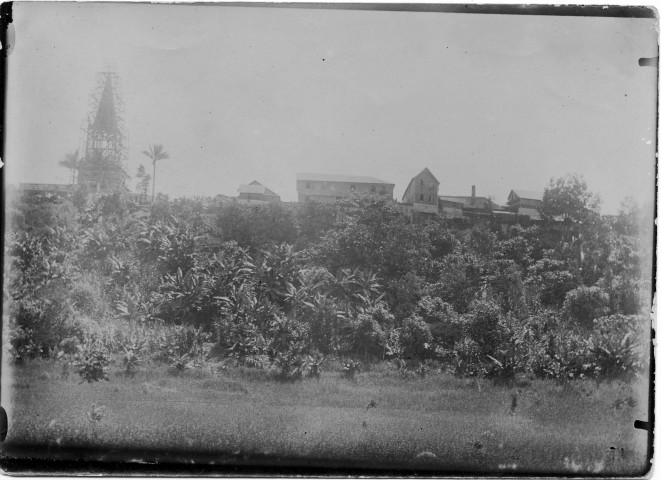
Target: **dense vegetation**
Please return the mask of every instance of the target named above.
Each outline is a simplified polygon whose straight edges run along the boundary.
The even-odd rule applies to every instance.
[[[561,383],[580,378],[627,380],[646,370],[648,321],[642,313],[649,307],[651,251],[639,229],[641,210],[627,203],[619,217],[607,219],[599,215],[598,203],[580,178],[568,177],[550,182],[541,211],[543,222],[525,227],[484,222],[468,225],[451,224],[440,218],[416,219],[396,202],[377,196],[357,196],[331,204],[219,205],[210,200],[158,198],[148,211],[116,193],[88,203],[82,194],[69,199],[33,194],[21,196],[10,208],[10,237],[6,244],[5,303],[9,308],[11,357],[20,364],[36,357],[61,359],[88,382],[104,379],[111,364],[120,365],[128,376],[145,367],[146,361],[166,363],[175,373],[200,367],[213,360],[232,358],[236,364],[264,370],[274,378],[290,381],[319,376],[329,358],[340,362],[347,377],[354,378],[363,369],[387,361],[409,377],[442,370],[459,377],[487,377],[510,385],[523,375],[554,379]]]

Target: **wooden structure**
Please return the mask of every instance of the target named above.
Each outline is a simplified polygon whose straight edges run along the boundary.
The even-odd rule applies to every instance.
[[[308,173],[299,173],[297,176],[297,183],[298,201],[303,202],[314,201],[324,203],[332,202],[349,196],[354,193],[372,193],[387,196],[392,199],[395,185],[373,177],[365,176],[335,175]]]
[[[411,205],[412,211],[427,213],[438,214],[439,208],[438,188],[440,183],[428,168],[424,168],[419,174],[412,178],[404,193],[402,200],[403,204]]]
[[[245,185],[245,184],[240,185],[238,190],[239,194],[237,201],[240,203],[259,203],[280,202],[281,200],[280,196],[271,190],[255,180],[249,184]]]
[[[122,102],[119,93],[119,78],[114,72],[107,71],[98,74],[96,91],[92,94],[90,112],[87,119],[87,125],[84,132],[84,142],[83,155],[78,164],[77,185],[84,187],[91,192],[111,192],[125,189],[125,183],[129,176],[126,172],[127,152],[127,141],[122,122]]]

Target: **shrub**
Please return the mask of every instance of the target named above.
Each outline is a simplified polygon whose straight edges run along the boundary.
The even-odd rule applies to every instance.
[[[609,296],[600,287],[589,287],[581,286],[567,293],[563,306],[563,314],[576,325],[585,329],[591,329],[593,325],[593,321],[598,318],[609,314]]]
[[[644,329],[648,324],[643,316],[629,315],[612,315],[595,320],[592,338],[594,357],[594,361],[599,371],[599,375],[609,379],[616,378],[630,378],[645,367],[644,360],[648,351],[646,347]]]
[[[459,316],[451,305],[437,297],[425,296],[418,303],[418,311],[423,320],[430,325],[430,328],[434,342],[444,348],[450,348],[465,335],[465,323],[461,321]]]
[[[10,326],[9,335],[9,353],[14,362],[21,365],[26,360],[42,355],[42,347],[36,342],[34,333],[31,329],[14,326]]]
[[[577,287],[577,282],[575,277],[572,273],[568,262],[554,258],[552,251],[544,251],[544,257],[531,266],[529,270],[529,278],[525,281],[529,285],[534,285],[538,291],[540,304],[544,306],[558,307],[562,305],[568,292]]]
[[[69,294],[74,308],[79,312],[85,315],[90,316],[102,315],[106,313],[106,305],[103,298],[102,288],[92,275],[88,275],[84,278],[74,282]]]
[[[353,381],[356,379],[356,375],[362,371],[362,366],[360,362],[349,359],[343,363],[342,372],[343,377]]]
[[[158,337],[158,350],[157,358],[170,361],[173,358],[180,357],[184,355],[188,355],[192,358],[202,355],[205,349],[203,344],[208,343],[211,337],[211,333],[204,331],[201,327],[197,328],[189,326],[172,326],[163,328]]]
[[[309,378],[314,378],[319,379],[321,375],[321,365],[323,362],[323,358],[316,356],[307,355],[304,359],[302,367],[304,374],[307,374]]]
[[[183,373],[187,369],[194,365],[193,364],[191,357],[188,353],[183,354],[172,354],[169,358],[170,367],[175,374],[179,374]]]
[[[124,351],[122,361],[124,368],[124,373],[129,376],[135,375],[135,373],[141,360],[139,356],[137,351],[133,350],[123,347]]]
[[[424,279],[410,272],[395,280],[388,282],[387,295],[389,302],[390,308],[396,318],[400,320],[409,316],[415,312],[416,306],[422,294],[424,283]]]
[[[400,341],[403,353],[406,357],[414,359],[423,359],[431,353],[431,344],[433,339],[429,325],[417,315],[405,319],[400,330]]]
[[[370,312],[363,312],[358,315],[357,322],[354,333],[354,352],[361,354],[364,359],[370,358],[383,358],[385,351],[386,343],[387,339],[386,334],[379,323]]]
[[[454,345],[450,366],[450,371],[454,374],[461,377],[466,376],[471,377],[475,376],[480,377],[486,373],[484,362],[482,360],[481,350],[478,344],[472,338],[463,338]]]
[[[143,337],[139,338],[135,335],[131,335],[125,345],[122,345],[122,353],[123,351],[122,363],[124,367],[124,372],[126,375],[133,376],[142,360],[140,356],[144,349],[147,343],[147,339]]]
[[[59,344],[64,338],[76,335],[80,336],[82,333],[74,320],[72,307],[67,297],[66,288],[61,288],[58,282],[52,281],[52,284],[39,290],[41,296],[23,298],[13,301],[10,307],[10,330],[15,332],[10,336],[10,341],[13,355],[16,360],[20,361],[38,356],[47,357],[56,351]]]
[[[611,313],[618,313],[626,315],[634,315],[640,312],[640,297],[641,285],[637,282],[627,276],[618,275],[617,277],[607,273],[598,283],[598,286],[604,289],[609,296]]]
[[[533,352],[542,348],[542,343],[535,334],[535,325],[527,321],[522,321],[510,314],[500,319],[499,334],[501,341],[492,355],[486,355],[491,362],[487,370],[487,376],[495,379],[496,383],[500,383],[512,385],[517,375],[523,373],[529,373],[531,369]]]
[[[107,350],[98,340],[93,339],[89,339],[80,345],[74,359],[74,364],[82,380],[81,383],[90,383],[102,380],[108,381],[108,368],[111,360],[111,356]]]
[[[304,361],[301,357],[290,351],[283,353],[278,353],[271,364],[275,372],[275,379],[282,381],[296,381],[302,379],[304,371],[303,367]]]
[[[449,302],[458,313],[466,313],[471,303],[479,292],[479,288],[481,281],[481,261],[477,256],[470,253],[458,254],[460,253],[452,253],[443,258],[440,263],[438,283],[435,285],[437,292],[445,301]]]
[[[269,350],[272,356],[276,356],[281,353],[296,356],[302,353],[305,348],[308,344],[308,326],[304,323],[292,318],[286,316],[282,316],[275,314],[269,324],[266,334],[269,344]]]
[[[531,367],[538,376],[554,379],[559,383],[565,384],[570,380],[588,377],[595,377],[598,372],[594,359],[591,339],[579,332],[559,327],[554,331],[549,333],[546,339],[546,346],[532,350]]]
[[[470,337],[477,343],[483,354],[488,355],[493,355],[501,340],[500,335],[500,320],[501,312],[499,306],[493,302],[482,300],[476,300],[470,304],[470,313],[466,316],[467,324],[467,331]]]

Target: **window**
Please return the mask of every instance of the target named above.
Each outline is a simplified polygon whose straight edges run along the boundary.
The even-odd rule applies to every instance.
[[[419,183],[421,187],[424,185],[423,179],[420,179]]]
[[[309,196],[305,196],[305,201],[310,201],[310,197]]]
[[[424,201],[424,194],[420,194],[419,197],[420,197],[420,201]]]
[[[330,184],[330,189],[331,191],[335,191],[336,189],[336,185],[334,184]]]
[[[355,192],[356,188],[355,185],[351,185],[350,187],[350,191],[353,192]]]
[[[376,190],[375,186],[373,186],[370,188],[370,192],[374,193]]]
[[[311,185],[308,181],[306,184],[306,189],[310,189],[311,187]]]

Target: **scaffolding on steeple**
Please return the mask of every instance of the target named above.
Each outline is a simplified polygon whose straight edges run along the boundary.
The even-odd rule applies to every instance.
[[[130,177],[126,172],[127,164],[128,139],[124,132],[123,117],[123,103],[120,93],[121,87],[118,75],[113,71],[109,69],[97,74],[97,86],[90,98],[90,108],[86,123],[83,129],[82,149],[83,153],[78,169],[77,184],[97,192],[111,192],[125,189],[126,180]]]

